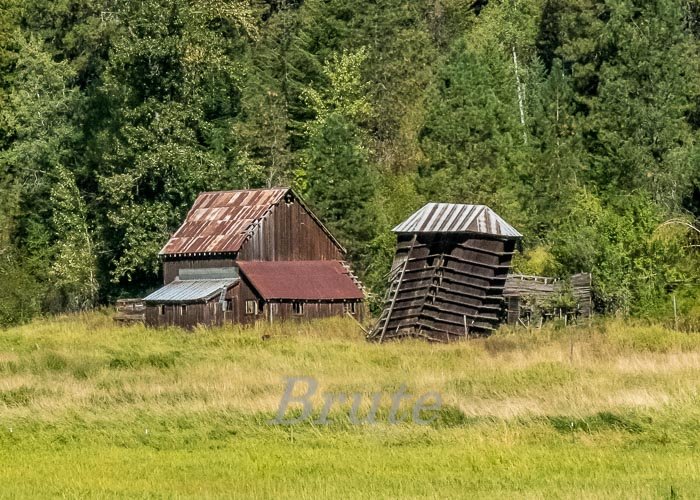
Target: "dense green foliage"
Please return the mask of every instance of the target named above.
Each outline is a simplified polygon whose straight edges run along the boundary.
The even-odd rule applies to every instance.
[[[517,265],[521,271],[566,275],[578,271],[593,271],[598,307],[604,311],[668,313],[668,293],[673,290],[690,305],[698,294],[700,189],[700,9],[698,0],[437,0],[349,2],[338,0],[145,0],[137,2],[82,0],[0,0],[0,282],[16,284],[0,291],[0,324],[22,321],[37,312],[84,309],[120,296],[140,294],[159,283],[157,253],[200,191],[293,184],[348,247],[354,265],[370,287],[381,293],[394,245],[389,228],[427,201],[488,204],[526,235]]]

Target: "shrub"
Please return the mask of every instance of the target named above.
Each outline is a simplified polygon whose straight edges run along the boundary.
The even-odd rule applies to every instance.
[[[9,257],[0,260],[0,297],[0,328],[27,322],[39,312],[39,302],[41,295],[38,284],[31,274],[24,270],[16,259]]]
[[[50,371],[60,371],[65,370],[68,365],[68,363],[65,357],[55,352],[49,351],[43,355],[41,360],[40,365]]]
[[[36,394],[36,389],[26,386],[22,386],[15,389],[0,391],[0,402],[10,407],[27,406]]]

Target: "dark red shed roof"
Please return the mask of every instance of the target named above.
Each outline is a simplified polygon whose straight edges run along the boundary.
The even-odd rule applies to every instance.
[[[314,300],[356,300],[363,299],[363,293],[340,261],[238,261],[237,263],[243,276],[247,279],[263,299]]]

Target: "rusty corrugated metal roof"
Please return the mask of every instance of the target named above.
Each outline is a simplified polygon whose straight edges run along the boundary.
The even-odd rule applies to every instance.
[[[288,188],[274,188],[269,189],[226,191],[201,193],[190,210],[184,222],[158,254],[162,255],[235,252],[239,250],[254,223],[263,217],[289,190]]]
[[[523,236],[491,209],[487,206],[483,205],[451,204],[447,203],[428,203],[402,223],[393,228],[394,233],[439,233],[443,232],[456,233],[478,233],[511,238],[519,238]]]
[[[309,300],[356,300],[363,299],[363,293],[350,275],[348,271],[340,261],[237,261],[243,275],[264,299]]]
[[[312,218],[344,254],[344,248],[309,208],[301,197],[288,187],[279,188],[208,192],[201,193],[195,201],[184,222],[160,251],[158,255],[187,255],[207,253],[229,253],[238,251],[251,233],[257,223],[267,215],[270,211],[290,191]]]
[[[238,281],[238,279],[220,279],[198,280],[181,280],[177,279],[152,293],[145,298],[143,302],[150,303],[186,303],[205,302],[221,294],[222,291],[227,289]]]

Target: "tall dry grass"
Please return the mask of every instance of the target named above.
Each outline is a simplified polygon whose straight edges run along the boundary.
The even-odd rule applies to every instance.
[[[35,419],[50,422],[75,414],[87,420],[139,413],[158,415],[230,412],[239,415],[274,415],[288,376],[311,376],[320,382],[315,404],[321,405],[321,393],[362,393],[365,410],[372,392],[392,393],[404,384],[415,396],[432,390],[440,393],[444,404],[464,416],[505,419],[566,415],[583,416],[608,411],[653,408],[696,401],[700,384],[700,335],[675,332],[658,325],[609,320],[582,327],[566,328],[550,327],[540,330],[502,330],[492,337],[448,345],[433,345],[414,340],[380,345],[366,343],[356,325],[351,320],[335,319],[313,322],[184,331],[178,329],[150,330],[142,326],[116,327],[107,312],[44,319],[0,334],[0,408],[5,419]]]
[[[353,321],[338,320],[207,330],[149,330],[139,326],[117,328],[107,312],[44,319],[0,334],[0,497],[92,497],[401,498],[515,497],[520,498],[660,498],[668,496],[693,498],[700,495],[698,449],[700,445],[700,342],[697,335],[676,333],[658,325],[610,320],[579,328],[550,327],[533,331],[504,329],[490,338],[449,345],[429,345],[417,340],[381,345],[366,343]],[[432,425],[386,424],[390,403],[385,396],[376,425],[350,425],[346,407],[336,407],[329,427],[309,423],[287,427],[270,425],[288,376],[313,376],[323,391],[363,394],[366,412],[371,392],[392,392],[405,384],[410,394],[439,391],[444,403]],[[322,401],[316,396],[316,414]]]

